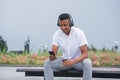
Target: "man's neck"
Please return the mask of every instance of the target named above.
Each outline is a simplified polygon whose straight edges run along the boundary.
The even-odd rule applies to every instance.
[[[68,33],[65,33],[68,37],[70,33],[71,32],[71,27]]]

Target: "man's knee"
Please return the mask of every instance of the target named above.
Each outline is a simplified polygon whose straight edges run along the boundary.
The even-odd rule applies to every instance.
[[[83,62],[84,66],[92,66],[92,63],[90,59],[84,59]]]
[[[49,59],[48,59],[44,61],[44,67],[47,66],[51,65],[50,64],[50,63]]]

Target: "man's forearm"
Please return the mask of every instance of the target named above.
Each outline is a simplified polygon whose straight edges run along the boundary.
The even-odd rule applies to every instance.
[[[84,53],[86,54],[83,54],[73,59],[74,61],[74,63],[76,63],[81,61],[87,58],[88,58],[88,54]]]

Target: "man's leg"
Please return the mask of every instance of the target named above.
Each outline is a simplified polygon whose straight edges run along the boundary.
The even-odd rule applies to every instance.
[[[92,63],[90,59],[86,59],[82,61],[83,67],[83,80],[92,80]]]
[[[49,60],[46,60],[44,63],[44,79],[47,80],[54,80],[53,74],[53,70],[51,64]]]
[[[84,60],[73,65],[73,69],[74,68],[78,70],[83,70],[83,80],[92,80],[92,64],[90,59],[84,59]]]
[[[63,66],[62,59],[63,58],[58,58],[54,61],[49,61],[49,59],[44,62],[44,76],[45,80],[54,80],[53,68],[54,69],[61,70],[65,70],[70,68],[71,67],[67,67]]]

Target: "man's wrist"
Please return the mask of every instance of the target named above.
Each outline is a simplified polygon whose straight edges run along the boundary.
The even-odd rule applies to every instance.
[[[75,63],[79,62],[78,58],[74,58],[73,61]]]

